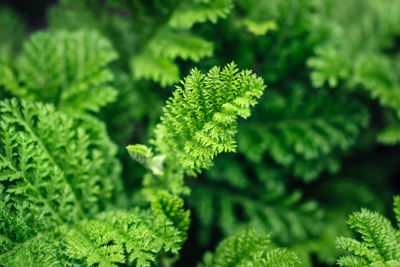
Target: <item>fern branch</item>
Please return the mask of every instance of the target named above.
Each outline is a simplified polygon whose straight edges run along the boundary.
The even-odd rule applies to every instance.
[[[336,172],[340,167],[340,155],[351,147],[355,142],[357,136],[361,133],[361,129],[367,125],[369,120],[369,115],[365,106],[358,101],[348,98],[341,94],[333,93],[321,89],[317,94],[301,86],[290,92],[289,96],[284,97],[280,92],[272,90],[268,96],[269,105],[262,106],[261,120],[266,121],[261,124],[257,124],[253,122],[245,123],[244,128],[238,135],[239,148],[246,156],[250,160],[255,163],[260,163],[266,153],[275,162],[305,181],[310,181],[318,176],[322,171],[327,170],[332,173]]]
[[[163,29],[168,26],[168,24],[175,11],[180,9],[179,8],[184,1],[185,3],[185,0],[178,0],[176,1],[178,2],[174,3],[174,7],[170,9],[169,10],[168,14],[164,16],[162,20],[154,27],[152,27],[152,31],[149,33],[144,37],[143,36],[143,41],[137,46],[136,50],[136,54],[138,54],[142,52],[148,45],[157,34]]]
[[[84,211],[83,206],[80,200],[78,199],[76,190],[75,189],[72,185],[70,181],[66,178],[65,171],[58,163],[54,158],[54,157],[47,147],[44,144],[42,140],[25,118],[16,107],[16,102],[12,103],[14,107],[13,112],[14,110],[16,116],[18,120],[23,126],[31,135],[34,139],[36,141],[46,154],[51,162],[56,168],[62,172],[61,176],[63,180],[69,187],[70,188],[73,195],[74,202],[76,206],[78,209],[78,211],[82,217],[86,217],[87,216],[85,212]],[[59,218],[62,222],[63,221],[60,216],[57,214]]]
[[[3,162],[8,163],[7,166],[11,168],[11,169],[15,171],[14,177],[19,178],[25,178],[25,180],[28,184],[29,187],[36,193],[39,198],[40,202],[44,204],[55,218],[61,223],[65,223],[65,221],[60,215],[54,208],[49,201],[37,187],[36,185],[31,182],[31,179],[26,179],[31,176],[31,175],[25,172],[25,170],[20,171],[11,159],[12,154],[7,158],[2,155],[1,156]],[[9,179],[9,174],[5,178]]]
[[[264,229],[270,233],[274,240],[283,243],[295,240],[304,240],[305,238],[319,234],[321,221],[323,215],[315,201],[303,201],[300,193],[296,192],[289,194],[285,192],[278,193],[264,189],[262,191],[260,186],[254,185],[234,190],[225,184],[221,184],[216,182],[207,182],[201,181],[192,186],[192,199],[189,199],[189,203],[197,213],[202,225],[203,230],[202,239],[207,240],[208,236],[203,233],[207,233],[211,225],[215,224],[221,229],[224,234],[231,234],[244,223],[254,227]],[[270,197],[265,197],[267,191]],[[240,215],[238,214],[237,209],[241,210]]]
[[[300,262],[299,258],[295,253],[283,248],[277,248],[270,240],[267,233],[245,228],[238,231],[234,234],[226,238],[218,245],[214,254],[206,253],[204,257],[204,263],[200,264],[199,267],[208,267],[206,266],[221,267],[235,266],[242,267],[271,266],[286,266],[290,267],[299,266]]]
[[[366,209],[363,209],[359,212],[353,213],[349,218],[348,223],[350,227],[360,234],[362,241],[358,241],[350,238],[339,237],[336,242],[339,248],[341,248],[351,253],[351,255],[342,257],[338,260],[339,266],[398,266],[400,263],[400,231],[392,226],[390,221],[378,213],[370,211]],[[398,197],[395,197],[395,210],[397,206]]]
[[[192,60],[197,61],[202,58],[211,54],[213,50],[212,43],[191,35],[185,30],[189,28],[195,23],[209,20],[215,23],[218,17],[225,17],[232,7],[231,0],[215,0],[204,2],[178,0],[173,6],[169,7],[168,12],[161,21],[156,21],[157,25],[152,27],[150,32],[138,46],[138,52],[131,58],[131,66],[133,73],[135,79],[145,78],[160,82],[163,87],[175,83],[179,78],[179,69],[177,65],[174,61],[177,57],[184,59],[190,58]]]
[[[173,165],[183,166],[184,171],[194,176],[202,168],[207,168],[212,164],[211,160],[218,154],[224,152],[235,151],[236,146],[234,138],[237,131],[237,117],[247,118],[250,114],[250,107],[255,105],[262,94],[265,87],[262,79],[249,71],[243,71],[239,72],[235,65],[231,63],[222,69],[214,67],[205,75],[195,69],[191,71],[190,75],[182,82],[182,87],[178,86],[172,97],[167,102],[161,121],[157,126],[155,132],[155,138],[152,143],[160,153]]]

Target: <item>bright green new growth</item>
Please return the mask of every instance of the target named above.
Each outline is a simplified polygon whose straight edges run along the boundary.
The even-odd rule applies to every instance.
[[[156,261],[159,254],[176,254],[186,237],[186,232],[189,222],[189,213],[183,209],[182,200],[163,191],[153,196],[151,210],[116,211],[98,212],[113,208],[112,199],[119,176],[119,166],[115,158],[115,153],[104,138],[104,129],[98,127],[97,120],[73,119],[56,110],[52,105],[13,99],[0,102],[0,112],[2,120],[0,124],[0,198],[2,204],[0,208],[0,266],[71,266],[75,264],[86,265],[112,266],[117,263],[134,263],[138,266],[149,266],[151,262]]]
[[[103,106],[115,100],[117,91],[108,84],[113,80],[113,73],[106,67],[109,63],[117,58],[117,54],[113,49],[109,41],[105,39],[95,32],[86,31],[70,32],[60,31],[54,33],[40,32],[33,35],[24,45],[22,52],[14,67],[0,66],[0,83],[13,94],[25,98],[54,103],[56,108],[71,113],[90,111],[97,111]]]
[[[271,241],[268,234],[251,229],[246,229],[238,231],[221,242],[218,246],[214,254],[209,252],[204,255],[204,263],[200,264],[199,267],[232,267],[230,266],[243,267],[274,266],[289,267],[300,266],[300,261],[296,254],[284,248],[277,248]]]
[[[172,96],[167,101],[161,121],[156,127],[154,140],[152,142],[158,152],[165,157],[166,162],[183,170],[190,175],[194,175],[204,168],[212,166],[212,159],[218,154],[224,152],[232,152],[236,150],[236,144],[234,137],[237,132],[237,117],[246,118],[250,116],[250,107],[255,105],[262,94],[265,87],[263,79],[258,77],[249,70],[239,71],[235,65],[232,63],[223,68],[214,67],[205,75],[196,69],[192,70],[189,76],[184,79],[181,86],[177,86]]]
[[[153,153],[151,149],[151,148],[141,144],[137,144],[135,145],[129,145],[128,144],[127,149],[132,159],[136,160],[137,161],[144,166],[152,171],[152,173],[156,174],[157,175],[162,175],[163,173],[163,161],[165,157],[163,156],[157,156],[153,157]]]
[[[395,229],[392,225],[390,221],[378,213],[370,211],[366,209],[362,209],[360,212],[356,212],[351,215],[348,221],[349,226],[361,235],[362,242],[348,237],[339,237],[337,240],[338,247],[348,251],[351,255],[343,256],[338,260],[339,265],[345,267],[356,267],[360,266],[381,267],[396,267],[400,266],[400,233],[399,229]],[[398,226],[400,225],[400,196],[396,196],[394,199],[394,210]]]

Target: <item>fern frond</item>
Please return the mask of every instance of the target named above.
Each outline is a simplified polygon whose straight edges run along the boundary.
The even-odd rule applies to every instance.
[[[384,144],[389,145],[394,145],[399,143],[400,141],[400,125],[391,125],[386,128],[381,132],[379,133],[378,137],[378,141]]]
[[[163,86],[166,86],[175,83],[179,78],[179,69],[177,64],[175,64],[173,60],[169,58],[161,57],[154,56],[151,52],[146,51],[132,58],[131,63],[131,67],[133,70],[133,75],[134,79],[141,79],[152,80],[158,82]]]
[[[157,35],[153,37],[151,41],[147,45],[143,52],[133,57],[131,61],[131,66],[133,69],[133,75],[135,79],[140,79],[142,78],[157,81],[163,86],[171,85],[179,80],[179,70],[178,66],[174,61],[178,58],[185,60],[189,59],[196,62],[205,57],[211,55],[214,49],[212,43],[206,41],[201,38],[192,35],[185,32],[175,32],[170,29],[160,30]]]
[[[151,148],[141,144],[137,144],[135,145],[131,145],[127,146],[127,149],[131,157],[132,158],[140,163],[147,168],[149,168],[155,175],[159,175],[163,174],[163,165],[164,157],[162,156],[157,156],[153,157],[153,153],[151,149]]]
[[[400,265],[400,231],[394,228],[389,220],[378,213],[363,209],[359,212],[353,213],[349,218],[348,223],[350,227],[360,234],[362,241],[358,241],[351,238],[341,237],[337,238],[337,243],[338,247],[347,251],[352,255],[348,256],[345,256],[339,259],[338,262],[340,266],[396,266]],[[399,198],[398,195],[395,199],[395,211],[397,218],[399,213],[398,208]]]
[[[41,206],[46,208],[44,215],[59,210],[59,219],[67,221],[78,218],[84,214],[92,214],[99,209],[98,197],[101,194],[105,201],[110,197],[113,187],[108,176],[113,177],[112,172],[119,169],[119,165],[114,161],[110,160],[115,153],[115,149],[108,151],[111,155],[104,154],[110,147],[102,147],[102,137],[103,131],[98,131],[93,127],[89,130],[85,128],[85,124],[95,125],[87,121],[73,120],[58,112],[52,106],[12,99],[1,102],[1,116],[2,154],[1,173],[2,181],[15,181],[15,184],[10,184],[6,191],[18,195],[22,194]],[[50,197],[51,202],[45,201],[44,196]]]
[[[196,181],[196,184],[190,183],[191,193],[188,203],[195,213],[201,227],[200,242],[204,243],[209,242],[213,228],[216,227],[225,235],[229,235],[233,233],[244,224],[248,225],[257,229],[262,229],[270,233],[272,239],[281,244],[291,244],[320,234],[322,226],[323,211],[315,201],[305,200],[300,192],[296,192],[290,193],[283,189],[282,184],[270,185],[275,183],[269,179],[269,188],[253,181],[253,185],[243,173],[242,175],[246,180],[247,184],[233,186],[222,182],[224,180],[232,181],[232,177],[239,176],[242,171],[240,168],[234,168],[226,173],[217,172],[213,174],[208,174],[208,181]],[[231,167],[224,167],[224,169],[231,169]]]
[[[144,211],[137,209],[129,212],[121,211],[113,211],[101,213],[91,220],[84,220],[79,223],[76,229],[69,230],[66,237],[66,251],[68,255],[76,259],[84,259],[88,265],[98,264],[108,266],[117,266],[117,263],[128,263],[137,266],[149,266],[158,259],[161,254],[177,254],[186,238],[186,231],[188,227],[189,219],[189,215],[188,211],[184,212],[182,207],[183,203],[180,198],[167,194],[165,194],[153,200],[151,210]]]
[[[288,267],[293,266],[299,266],[300,262],[296,254],[284,248],[278,248],[273,244],[271,242],[268,235],[263,232],[259,232],[253,229],[245,229],[239,231],[223,240],[217,247],[214,254],[207,253],[204,258],[204,263],[200,264],[199,267],[213,266],[217,267],[230,266],[244,266],[249,267],[254,266],[284,266]]]
[[[220,18],[224,18],[228,15],[230,11],[233,6],[232,0],[192,0],[190,1],[184,1],[178,9],[174,12],[169,21],[169,25],[173,28],[177,28],[188,29],[192,27],[196,23],[202,23],[206,21],[210,21],[214,24]]]
[[[237,117],[247,118],[250,114],[250,107],[256,104],[258,99],[262,94],[265,86],[262,79],[247,70],[239,72],[233,62],[222,69],[214,67],[205,75],[196,69],[192,70],[189,76],[182,81],[182,85],[177,87],[172,97],[168,100],[160,123],[155,130],[155,138],[152,143],[160,154],[166,156],[166,161],[192,175],[204,168],[211,166],[213,158],[218,154],[224,152],[235,151],[236,147],[234,137],[237,131]]]
[[[33,35],[29,41],[24,44],[23,50],[15,67],[15,71],[9,68],[0,72],[1,82],[7,90],[18,96],[31,99],[54,103],[58,109],[69,112],[97,111],[106,104],[115,100],[117,92],[109,84],[113,79],[113,74],[107,67],[110,62],[116,59],[117,55],[108,41],[95,32],[82,31],[72,33],[60,31],[53,34],[48,32],[40,32]]]
[[[214,23],[220,18],[226,17],[232,7],[232,0],[214,0],[210,1],[194,0],[188,1],[180,1],[171,11],[170,16],[165,19],[165,24],[157,25],[154,33],[146,43],[146,45],[139,54],[132,56],[131,65],[133,74],[136,79],[144,78],[160,82],[162,86],[171,85],[179,80],[179,66],[175,63],[175,59],[180,58],[184,60],[189,59],[194,61],[198,61],[202,58],[209,56],[213,53],[214,48],[212,43],[189,33],[187,29],[191,28],[194,23],[210,21]]]
[[[24,264],[31,266],[83,266],[88,265],[115,266],[119,263],[135,264],[135,266],[149,266],[159,259],[161,255],[177,254],[183,242],[186,238],[186,233],[181,231],[188,228],[189,213],[182,210],[182,200],[171,195],[165,195],[153,201],[154,208],[145,211],[137,209],[130,211],[111,211],[100,213],[93,219],[84,219],[74,224],[67,224],[57,225],[54,229],[41,232],[27,240],[6,241],[11,243],[15,246],[9,249],[4,245],[5,252],[0,255],[0,264],[8,266],[20,266]],[[6,224],[10,218],[10,213],[5,219]],[[0,244],[5,245],[1,241],[7,237],[2,237]],[[170,203],[164,206],[160,203]],[[0,209],[1,216],[4,210]]]
[[[0,128],[1,141],[0,146],[0,181],[4,188],[3,195],[2,216],[1,234],[11,241],[9,247],[3,247],[1,258],[3,262],[12,254],[26,253],[20,251],[35,245],[37,241],[39,247],[46,244],[37,240],[44,232],[51,231],[60,224],[71,223],[83,217],[92,215],[100,209],[106,201],[110,199],[113,186],[109,180],[110,169],[119,170],[119,165],[109,166],[116,162],[110,161],[102,152],[102,145],[97,144],[96,129],[87,130],[79,123],[56,111],[52,106],[12,99],[0,102],[1,119]],[[100,195],[104,196],[104,200],[100,200]]]
[[[150,50],[153,55],[157,57],[162,57],[173,60],[177,58],[180,58],[184,60],[188,60],[189,59],[195,62],[197,62],[201,59],[207,56],[211,56],[213,49],[213,44],[201,38],[190,34],[186,32],[177,33],[169,29],[163,31],[162,31],[161,30],[158,34],[148,45],[146,49]]]
[[[239,150],[252,162],[259,164],[266,154],[276,163],[303,180],[310,181],[319,176],[321,172],[327,170],[334,174],[340,167],[340,154],[350,149],[354,144],[362,129],[368,124],[369,118],[367,110],[361,103],[355,100],[350,100],[342,94],[333,93],[322,89],[317,92],[300,87],[292,89],[289,96],[284,97],[273,89],[268,96],[268,105],[262,106],[261,118],[265,123],[252,124],[252,122],[245,124],[242,130],[238,135]],[[258,117],[252,117],[252,121]]]

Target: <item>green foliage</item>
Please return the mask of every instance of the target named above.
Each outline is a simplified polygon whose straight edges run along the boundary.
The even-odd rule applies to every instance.
[[[143,79],[152,80],[159,83],[164,87],[178,82],[180,78],[179,69],[176,59],[191,60],[196,62],[205,57],[212,55],[214,48],[213,43],[191,33],[190,29],[194,24],[209,21],[214,23],[220,18],[225,18],[232,7],[232,0],[213,0],[209,1],[197,0],[182,1],[178,0],[165,2],[159,1],[142,2],[138,1],[107,1],[103,4],[99,3],[85,3],[73,0],[63,0],[61,5],[52,9],[49,15],[51,23],[58,28],[69,28],[76,29],[82,26],[74,22],[79,18],[80,24],[82,17],[86,22],[87,26],[91,26],[105,33],[109,36],[115,36],[114,40],[119,39],[117,46],[127,45],[121,48],[130,60],[131,70],[134,79]],[[123,18],[119,12],[124,12]]]
[[[113,73],[106,67],[110,62],[116,59],[117,55],[108,41],[95,32],[80,31],[71,33],[61,31],[53,34],[46,32],[40,32],[32,35],[29,41],[24,44],[23,50],[14,67],[4,67],[0,69],[0,80],[4,87],[15,95],[26,98],[54,103],[58,109],[71,113],[89,111],[98,111],[100,107],[115,100],[117,91],[109,85],[113,78]]]
[[[378,136],[378,141],[385,144],[392,145],[396,144],[400,142],[400,125],[390,125],[384,129]]]
[[[162,31],[152,38],[145,50],[132,58],[131,65],[133,76],[136,80],[141,78],[158,82],[163,86],[171,85],[179,80],[179,67],[174,61],[176,58],[189,59],[196,61],[203,57],[212,55],[213,47],[211,43],[197,37],[184,33],[175,34],[164,29],[163,33]]]
[[[188,226],[189,213],[182,210],[182,200],[176,197],[169,195],[165,195],[153,202],[151,211],[143,211],[136,209],[130,212],[122,211],[112,211],[99,214],[95,219],[80,221],[77,227],[68,232],[66,239],[66,251],[71,257],[79,259],[84,259],[88,265],[99,263],[107,265],[118,266],[114,263],[132,263],[136,266],[150,266],[152,262],[156,261],[160,254],[176,254],[180,249],[183,242],[186,238],[185,232]]]
[[[224,184],[217,180],[229,179],[240,175],[244,175],[242,169],[238,168],[230,171],[237,173],[231,173],[225,174],[220,170],[211,175],[215,175],[213,183],[200,181],[192,184],[192,199],[189,203],[198,216],[201,224],[201,241],[204,243],[209,242],[212,227],[216,225],[221,229],[224,235],[232,234],[244,224],[269,232],[274,240],[284,244],[306,239],[307,237],[319,234],[321,230],[321,224],[322,213],[315,201],[305,201],[300,192],[291,193],[284,190],[281,184],[271,182],[267,185],[260,184],[255,181],[235,187]]]
[[[229,266],[280,266],[284,267],[296,266],[300,266],[300,262],[296,254],[284,248],[278,248],[273,244],[271,242],[268,235],[262,232],[258,232],[253,229],[245,229],[237,232],[233,235],[226,238],[218,245],[214,254],[206,253],[204,257],[204,263],[198,266],[214,266],[218,267]]]
[[[12,99],[1,102],[0,107],[2,120],[0,126],[1,141],[0,182],[0,196],[3,204],[0,208],[0,241],[1,245],[0,264],[7,266],[20,266],[26,264],[37,266],[60,266],[82,264],[109,266],[116,263],[134,262],[139,266],[147,266],[156,260],[159,253],[169,253],[176,254],[185,238],[189,214],[183,210],[182,199],[165,193],[153,197],[151,211],[108,211],[104,213],[99,212],[113,207],[112,197],[121,192],[116,192],[115,184],[119,179],[119,165],[115,158],[115,148],[102,145],[104,129],[100,128],[97,120],[73,119],[55,110],[52,105]]]
[[[364,1],[353,0],[335,4],[328,0],[319,25],[320,30],[329,32],[328,38],[316,48],[316,55],[308,61],[309,65],[313,70],[311,74],[311,79],[315,87],[321,87],[327,82],[330,87],[343,87],[351,89],[363,89],[368,91],[371,98],[377,99],[381,106],[387,108],[400,116],[400,81],[398,76],[399,68],[398,60],[400,56],[396,41],[400,33],[400,5],[398,1],[389,0],[379,1],[368,0]],[[399,136],[392,130],[389,137],[380,137],[380,141],[387,144],[397,143]],[[354,10],[358,15],[354,17]],[[370,38],[371,34],[375,38]]]
[[[52,105],[45,105],[12,99],[1,102],[2,124],[2,181],[20,181],[15,184],[10,184],[9,192],[18,195],[23,194],[27,197],[31,196],[33,202],[45,207],[42,215],[54,213],[54,209],[58,210],[60,219],[67,221],[75,219],[84,214],[91,214],[97,212],[101,207],[101,202],[110,198],[113,187],[111,178],[118,165],[114,161],[110,161],[107,154],[102,155],[105,150],[100,142],[101,133],[96,133],[96,128],[85,129],[85,123],[78,120],[72,120],[61,113],[57,113]],[[48,196],[51,202],[42,203],[43,194]],[[97,198],[101,195],[103,200],[99,202]],[[50,182],[54,187],[47,187]]]
[[[245,118],[250,117],[250,107],[255,105],[262,94],[265,87],[262,79],[248,70],[240,72],[232,62],[223,68],[214,67],[205,75],[196,69],[192,70],[189,76],[184,79],[167,101],[161,121],[155,128],[154,133],[155,137],[151,140],[151,144],[155,147],[156,155],[151,148],[141,145],[131,145],[127,147],[131,156],[150,170],[145,176],[143,182],[146,194],[151,195],[155,192],[166,189],[176,194],[189,194],[189,189],[183,184],[183,177],[185,173],[194,176],[201,172],[201,169],[210,167],[215,156],[223,152],[233,152],[236,148],[234,136],[237,132],[237,120],[239,116]]]
[[[347,237],[339,237],[337,240],[338,247],[348,251],[351,255],[343,256],[338,260],[339,266],[400,266],[400,234],[399,230],[394,228],[389,220],[380,214],[363,208],[360,212],[356,212],[351,215],[348,221],[348,223],[352,229],[359,233],[362,241],[360,241]],[[394,202],[395,202],[394,209],[398,225],[400,225],[399,215],[400,213],[400,197],[396,195]]]
[[[272,90],[267,97],[268,102],[263,109],[262,117],[266,122],[262,124],[255,123],[253,118],[240,133],[238,139],[240,151],[244,153],[249,160],[257,164],[261,163],[266,154],[277,164],[288,170],[296,176],[306,181],[310,181],[317,178],[323,171],[327,170],[332,173],[337,172],[340,166],[340,156],[353,146],[362,129],[368,125],[368,114],[366,109],[358,100],[350,100],[344,95],[323,90],[315,92],[305,88],[299,87],[284,95]]]
[[[208,20],[214,23],[220,18],[224,18],[229,12],[232,6],[232,0],[219,0],[205,1],[192,0],[188,1],[177,1],[176,5],[165,17],[163,24],[158,24],[147,41],[146,46],[139,50],[139,54],[134,55],[131,61],[131,66],[134,78],[138,79],[142,78],[157,81],[163,86],[171,85],[179,80],[179,70],[178,65],[174,62],[178,57],[184,60],[189,59],[196,62],[205,57],[212,55],[214,48],[212,43],[203,39],[193,35],[185,29],[191,28],[196,23],[201,23]]]
[[[351,154],[359,149],[360,138],[368,132],[370,113],[368,103],[360,96],[352,92],[334,92],[326,88],[314,89],[308,80],[309,71],[305,63],[312,56],[315,46],[324,36],[314,36],[315,28],[321,15],[315,12],[323,5],[323,1],[238,1],[238,7],[232,11],[227,21],[222,21],[213,38],[221,41],[222,48],[215,60],[229,60],[229,56],[234,56],[239,65],[254,68],[268,82],[268,90],[254,110],[250,119],[241,123],[238,134],[238,155],[215,159],[215,167],[211,168],[201,180],[189,183],[192,192],[188,202],[199,224],[196,236],[200,245],[207,246],[215,234],[221,232],[224,236],[232,233],[244,223],[271,233],[272,240],[280,245],[287,246],[299,253],[303,266],[313,266],[317,263],[334,264],[337,253],[334,246],[335,236],[344,231],[342,224],[346,213],[341,210],[346,204],[339,201],[343,196],[336,198],[336,207],[326,207],[320,200],[319,189],[321,185],[317,179],[330,179],[335,180],[342,176],[342,164],[346,165]],[[243,24],[247,20],[259,23],[270,21],[276,23],[276,29],[258,37],[249,34],[247,28],[243,29]],[[300,194],[299,188],[303,189],[308,193]],[[226,36],[220,37],[219,32],[225,32]],[[302,179],[294,182],[293,177]],[[349,193],[358,191],[354,188]],[[309,183],[306,187],[303,181]],[[327,191],[327,196],[333,192]]]
[[[257,99],[262,95],[264,88],[263,80],[248,70],[239,72],[236,66],[232,63],[223,68],[214,67],[205,75],[196,69],[192,70],[189,76],[182,81],[182,86],[177,86],[172,97],[168,99],[161,121],[156,127],[153,143],[160,154],[165,156],[167,162],[183,169],[186,173],[194,175],[204,168],[211,167],[212,159],[218,154],[224,152],[234,152],[236,148],[234,137],[237,132],[237,117],[246,118],[250,116],[250,107],[257,103]]]
[[[61,0],[47,8],[47,20],[23,6],[10,2],[19,11],[0,5],[0,239],[0,266],[175,266],[195,266],[203,251],[208,251],[199,266],[300,266],[399,266],[399,229],[382,215],[392,196],[397,193],[395,185],[399,170],[400,110],[399,49],[400,23],[399,0],[234,0]],[[400,221],[400,197],[395,197],[395,218]],[[348,213],[364,208],[350,217],[349,223],[355,234],[345,224]],[[182,79],[173,92],[164,89]],[[263,96],[264,80],[268,83],[268,90]],[[184,244],[184,253],[177,255]]]

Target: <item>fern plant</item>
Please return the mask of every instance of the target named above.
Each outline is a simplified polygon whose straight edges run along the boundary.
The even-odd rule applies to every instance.
[[[250,107],[257,103],[257,99],[262,95],[264,88],[263,80],[248,70],[239,72],[235,64],[231,63],[224,68],[214,67],[205,75],[194,68],[190,74],[182,83],[182,87],[178,86],[173,95],[168,101],[161,119],[162,123],[157,125],[155,131],[155,137],[153,143],[161,154],[166,156],[166,160],[177,165],[181,165],[187,174],[194,174],[204,168],[209,167],[214,156],[223,152],[233,152],[236,148],[234,138],[237,131],[237,117],[246,118],[250,116]]]
[[[214,266],[218,267],[229,266],[280,266],[284,267],[296,266],[300,266],[300,261],[296,255],[292,252],[282,248],[278,248],[272,243],[267,234],[250,229],[243,229],[223,240],[218,246],[214,254],[209,252],[204,255],[204,263],[198,265],[199,267]]]
[[[137,209],[130,211],[103,211],[112,208],[111,196],[116,195],[114,183],[119,177],[113,177],[119,165],[103,154],[102,143],[98,144],[92,133],[83,127],[78,119],[73,119],[55,110],[52,105],[10,99],[1,102],[1,194],[2,201],[1,212],[1,247],[0,264],[7,266],[18,266],[30,264],[35,266],[81,264],[113,265],[117,263],[135,263],[139,266],[147,266],[156,259],[157,253],[177,253],[184,239],[188,221],[188,213],[182,210],[182,199],[161,192],[154,198],[151,211],[141,211]]]
[[[62,0],[59,5],[55,5],[49,8],[47,16],[51,28],[58,30],[95,30],[112,41],[120,56],[117,62],[113,64],[114,73],[117,73],[113,87],[118,89],[119,93],[116,101],[105,109],[102,116],[107,120],[111,136],[121,147],[133,142],[146,142],[152,131],[152,127],[156,124],[161,113],[161,108],[167,93],[160,88],[160,84],[164,87],[179,82],[181,69],[185,74],[188,68],[183,68],[181,62],[198,61],[213,54],[214,44],[196,30],[198,26],[207,22],[216,23],[218,19],[225,18],[229,13],[233,5],[231,0],[195,1],[160,1],[156,0],[148,1],[139,0],[121,1],[88,1]],[[143,131],[134,131],[135,124]],[[142,127],[145,121],[147,127]]]
[[[343,266],[400,266],[400,234],[399,230],[393,227],[390,221],[380,214],[363,208],[360,212],[356,212],[351,215],[348,221],[348,223],[352,229],[359,233],[362,241],[360,241],[347,237],[339,237],[337,240],[338,247],[349,252],[350,255],[342,256],[338,261],[338,265]],[[394,199],[394,210],[396,217],[397,224],[400,224],[400,197],[396,196]]]
[[[90,124],[88,119],[80,119],[83,115],[73,119],[58,111],[51,105],[13,99],[3,101],[1,110],[2,114],[2,196],[5,204],[2,211],[2,239],[4,250],[0,260],[6,264],[47,264],[58,265],[80,263],[107,265],[119,263],[134,263],[140,266],[146,266],[163,254],[176,254],[185,238],[188,225],[188,212],[183,212],[181,199],[162,190],[158,190],[151,195],[152,211],[102,211],[106,209],[113,209],[109,199],[119,193],[115,191],[118,178],[118,164],[110,159],[101,143],[95,143],[96,133],[90,133]],[[249,117],[249,108],[261,94],[264,88],[263,81],[248,71],[239,72],[234,65],[230,64],[222,70],[215,68],[206,76],[195,70],[183,83],[185,89],[179,87],[168,103],[161,123],[156,132],[160,140],[167,138],[174,125],[167,120],[175,110],[182,113],[182,119],[193,119],[183,112],[191,109],[179,110],[183,97],[188,98],[195,105],[205,105],[206,102],[197,102],[203,95],[214,108],[210,113],[203,107],[204,126],[199,128],[199,133],[210,127],[235,127],[237,116]],[[147,166],[153,166],[159,158],[158,166],[152,168],[154,175],[163,175],[163,171],[154,171],[162,166],[165,156],[167,165],[173,171],[193,173],[201,167],[207,167],[214,155],[228,149],[220,149],[216,146],[202,152],[198,146],[198,153],[204,152],[205,156],[193,158],[192,169],[174,162],[173,154],[181,153],[182,147],[172,147],[176,152],[153,158],[151,150],[144,146],[137,145],[129,147],[133,156]],[[232,147],[234,132],[222,140],[221,146]],[[214,97],[212,89],[221,89],[220,98]],[[189,143],[195,143],[196,139],[187,135]],[[43,257],[41,251],[48,251],[52,253]],[[223,121],[217,116],[225,116],[228,121]],[[104,164],[116,163],[108,168]],[[183,131],[186,125],[181,124]],[[103,130],[96,134],[101,135]]]

